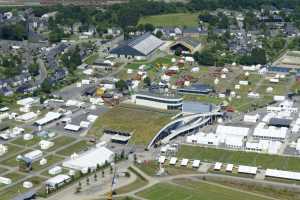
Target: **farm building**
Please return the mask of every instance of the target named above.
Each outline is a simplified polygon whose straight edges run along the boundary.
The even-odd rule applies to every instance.
[[[174,52],[178,51],[184,53],[193,53],[197,51],[201,48],[201,42],[198,41],[190,37],[185,37],[180,40],[176,41],[172,44],[171,43],[170,47],[169,47],[172,52]]]
[[[140,36],[127,41],[121,44],[117,47],[111,50],[109,53],[118,57],[132,58],[141,59],[145,59],[149,57],[164,44],[164,42],[150,33],[146,33],[146,34]]]

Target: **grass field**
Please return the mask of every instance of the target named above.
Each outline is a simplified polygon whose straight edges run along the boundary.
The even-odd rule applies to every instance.
[[[97,53],[93,54],[92,54],[85,59],[84,61],[85,63],[90,65],[94,63],[95,60],[99,58],[99,54]]]
[[[30,190],[31,189],[27,189],[22,186],[23,182],[19,183],[6,189],[0,193],[1,200],[10,200],[17,196],[19,196],[18,195]],[[31,178],[30,178],[26,180],[32,182],[34,186],[37,186],[41,184],[45,179],[41,177],[36,176]]]
[[[261,167],[266,169],[267,168],[280,169],[285,170],[296,171],[300,171],[300,158],[291,157],[287,157],[274,155],[262,154],[251,152],[234,151],[219,149],[188,146],[182,145],[177,155],[180,158],[200,159],[201,160],[212,162],[220,161],[220,162],[236,164],[241,164]]]
[[[137,195],[150,200],[180,200],[184,199],[201,200],[265,200],[268,198],[264,198],[253,195],[247,194],[241,191],[237,191],[219,186],[214,185],[206,182],[201,182],[184,179],[180,179],[175,181],[176,185],[168,183],[160,183],[153,186],[139,193]]]
[[[197,173],[196,170],[190,167],[175,166],[171,166],[167,164],[164,167],[165,171],[168,175],[172,176],[182,174],[193,174]],[[150,176],[155,176],[159,169],[159,165],[158,162],[154,161],[148,161],[148,162],[140,164],[137,164],[136,166],[145,173]],[[178,164],[179,166],[179,163]]]
[[[235,183],[237,182],[227,180],[217,179],[210,179],[209,181],[213,182],[230,187],[241,189],[246,191],[253,192],[265,195],[276,198],[277,199],[287,200],[291,200],[300,199],[300,191],[296,192],[295,190],[294,192],[282,189],[271,188],[270,186],[258,186],[254,183],[249,183],[251,182],[240,184]],[[273,181],[277,181],[275,180],[270,180]]]
[[[157,65],[158,64],[167,66],[171,66],[172,64],[171,59],[174,58],[179,58],[175,56],[173,56],[167,55],[169,56],[161,57],[160,57],[151,62],[145,61],[135,61],[125,66],[127,68],[136,70],[142,65],[146,65],[150,68]]]
[[[76,139],[72,137],[68,136],[62,136],[58,137],[51,141],[54,142],[54,146],[46,150],[49,152],[50,151],[56,150],[58,148],[62,147],[71,143],[75,141]]]
[[[38,144],[41,140],[41,138],[36,136],[33,139],[29,140],[24,140],[23,137],[18,138],[15,140],[11,142],[11,143],[19,145],[24,145],[22,146],[30,147]]]
[[[6,153],[2,156],[0,156],[1,159],[7,158],[12,156],[13,155],[14,155],[18,152],[22,151],[22,148],[18,146],[12,144],[8,144],[6,145],[8,149],[7,153]]]
[[[136,180],[130,184],[117,189],[116,191],[115,189],[116,194],[122,194],[127,193],[131,191],[135,190],[144,186],[148,184],[148,182],[144,177],[134,170],[132,170],[132,168],[129,168],[132,172],[133,173],[137,176]]]
[[[88,134],[100,137],[103,133],[103,129],[110,129],[123,131],[128,132],[133,132],[133,135],[130,141],[131,143],[140,144],[147,144],[161,128],[169,122],[171,118],[175,113],[171,112],[167,112],[159,110],[156,110],[138,106],[129,105],[125,104],[115,107],[108,111],[98,118],[94,125],[90,130]]]
[[[144,17],[140,19],[139,24],[144,24],[149,23],[154,25],[155,26],[164,26],[171,27],[178,26],[182,27],[185,26],[190,27],[194,27],[198,26],[198,13],[174,13],[176,14],[172,14],[156,15]]]
[[[65,156],[69,156],[73,154],[75,152],[79,153],[81,151],[88,149],[88,145],[87,141],[83,140],[84,141],[80,141],[72,145],[57,152],[57,154],[59,154]]]
[[[64,158],[60,156],[56,155],[50,155],[44,158],[47,160],[47,164],[43,165],[40,165],[38,161],[33,163],[32,165],[33,171],[38,171],[46,168],[50,166],[63,160],[64,160]]]

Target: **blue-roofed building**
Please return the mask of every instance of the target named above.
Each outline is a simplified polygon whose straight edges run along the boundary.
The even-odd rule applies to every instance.
[[[164,42],[150,33],[146,33],[142,35],[127,41],[126,41],[110,51],[110,54],[114,55],[118,57],[132,58],[141,59],[145,59],[152,55],[160,46],[164,44]]]
[[[274,66],[270,66],[272,67],[268,67],[268,71],[270,72],[283,73],[289,73],[291,69],[286,67]]]
[[[212,92],[213,90],[214,89],[210,86],[205,84],[194,84],[188,87],[182,88],[180,88],[177,90],[179,94],[180,93],[191,94],[206,95]]]

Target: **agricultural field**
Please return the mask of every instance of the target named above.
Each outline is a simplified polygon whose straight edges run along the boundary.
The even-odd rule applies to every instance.
[[[238,191],[232,188],[225,187],[207,182],[193,181],[186,179],[179,179],[174,181],[174,183],[160,183],[153,186],[137,194],[137,195],[146,199],[153,200],[180,200],[184,199],[203,200],[213,200],[211,199],[220,200],[220,199],[225,200],[266,200],[269,198],[264,198],[256,195],[247,193],[240,190]]]
[[[189,27],[194,27],[198,26],[199,19],[198,18],[199,13],[176,13],[174,14],[154,15],[152,16],[142,17],[139,22],[139,24],[145,24],[149,23],[155,25],[153,26],[169,27],[173,27],[177,26],[184,27],[184,26]]]
[[[123,131],[128,132],[132,132],[133,134],[130,142],[134,144],[147,144],[163,126],[170,122],[171,117],[175,115],[175,112],[170,112],[158,110],[137,106],[126,104],[121,105],[113,108],[105,113],[99,117],[92,127],[88,133],[88,135],[98,136],[96,137],[102,136],[104,129],[110,129]],[[147,128],[144,128],[146,124]]]
[[[251,152],[234,151],[228,150],[210,148],[198,147],[194,146],[182,145],[177,155],[180,158],[198,159],[204,161],[215,162],[219,161],[220,162],[236,164],[240,164],[254,166],[261,167],[265,169],[268,168],[285,170],[292,171],[300,171],[300,165],[299,167],[300,158],[292,157],[287,157],[274,155],[262,154]]]

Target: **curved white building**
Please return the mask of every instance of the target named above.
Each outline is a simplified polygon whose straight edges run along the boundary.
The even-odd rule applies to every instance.
[[[132,102],[138,105],[150,107],[159,109],[168,110],[182,110],[183,100],[182,98],[174,95],[168,95],[157,93],[146,92],[142,92],[140,93],[139,93],[132,95]]]

